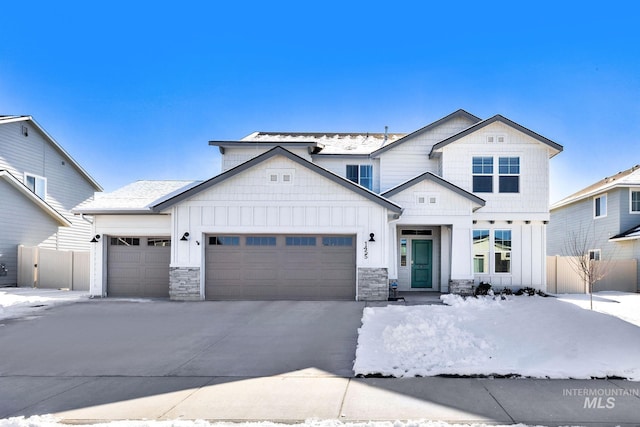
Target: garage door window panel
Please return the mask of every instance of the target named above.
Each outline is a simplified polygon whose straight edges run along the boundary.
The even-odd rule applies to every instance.
[[[245,242],[247,246],[276,246],[276,237],[268,236],[247,236]]]
[[[217,246],[239,246],[240,242],[239,236],[210,236],[209,239],[209,244]]]
[[[110,240],[110,244],[113,246],[140,246],[140,239],[138,238],[120,237],[112,237]]]
[[[351,237],[323,237],[323,246],[345,246],[349,247],[353,246],[353,238]]]
[[[286,246],[316,246],[316,237],[309,237],[287,236],[286,239]]]

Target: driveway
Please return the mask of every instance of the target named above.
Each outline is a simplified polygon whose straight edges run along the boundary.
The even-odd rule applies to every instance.
[[[0,322],[4,324],[0,329],[0,376],[137,376],[214,377],[254,377],[311,372],[318,375],[351,377],[359,327],[364,303],[352,302],[309,302],[287,301],[263,302],[204,302],[188,303],[160,301],[93,300],[44,311],[36,318]]]

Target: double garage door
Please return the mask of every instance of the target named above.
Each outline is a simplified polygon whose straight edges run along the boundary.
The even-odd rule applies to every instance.
[[[206,238],[205,295],[208,300],[264,300],[283,299],[316,300],[355,299],[356,262],[355,241],[354,236],[318,235],[213,235]]]

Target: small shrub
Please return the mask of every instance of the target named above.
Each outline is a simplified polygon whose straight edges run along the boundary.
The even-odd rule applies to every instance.
[[[547,297],[547,294],[546,294],[540,290],[533,288],[529,287],[525,287],[518,290],[515,294],[516,295],[525,295],[532,296],[537,295],[543,297]]]
[[[475,292],[474,291],[475,296],[484,295],[489,295],[491,291],[491,284],[483,282],[482,282],[476,287]]]

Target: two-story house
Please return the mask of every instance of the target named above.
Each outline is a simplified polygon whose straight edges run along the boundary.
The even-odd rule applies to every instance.
[[[0,286],[16,285],[18,280],[18,245],[68,251],[89,251],[92,228],[88,221],[71,213],[71,209],[93,197],[94,192],[103,190],[100,186],[31,116],[0,116]]]
[[[78,209],[95,217],[94,231],[100,241],[94,245],[95,269],[91,291],[95,295],[168,295],[175,299],[335,299],[386,300],[389,283],[396,283],[401,291],[422,290],[448,292],[450,284],[485,281],[497,287],[545,287],[546,225],[549,219],[549,159],[563,150],[560,145],[500,115],[483,120],[461,109],[411,133],[355,133],[257,132],[237,141],[210,141],[210,145],[218,147],[222,157],[222,173],[202,183],[139,182]],[[131,260],[161,259],[171,260],[163,285],[138,285],[157,269],[126,265]],[[152,189],[166,186],[134,206],[125,201],[143,188]]]
[[[640,166],[636,165],[631,168],[605,178],[551,205],[551,221],[549,225],[547,250],[549,255],[575,256],[572,246],[577,243],[579,248],[586,248],[590,259],[604,261],[613,265],[616,260],[637,260],[636,264],[640,264]],[[631,291],[640,290],[640,272],[637,268],[630,274],[616,274],[616,284],[604,279],[594,287],[597,291],[610,289]]]

